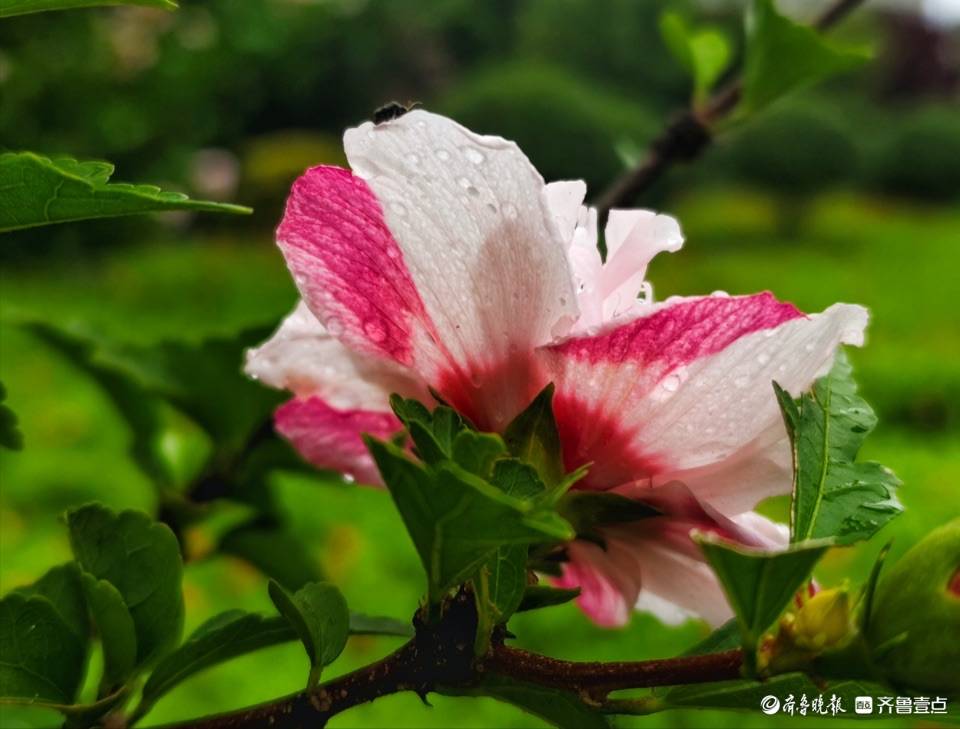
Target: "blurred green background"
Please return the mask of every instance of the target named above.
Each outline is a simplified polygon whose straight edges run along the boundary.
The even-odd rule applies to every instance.
[[[27,443],[22,453],[0,452],[0,579],[4,593],[70,556],[59,513],[86,500],[156,511],[157,493],[128,456],[129,430],[98,385],[15,324],[23,318],[82,325],[125,342],[147,344],[168,338],[193,340],[278,321],[292,306],[296,293],[271,238],[287,188],[308,164],[342,163],[339,134],[390,99],[417,100],[478,130],[517,139],[547,179],[585,178],[595,194],[631,163],[690,91],[684,72],[666,53],[656,29],[663,3],[631,0],[183,0],[180,12],[112,9],[24,17],[0,22],[0,145],[113,161],[119,180],[144,182],[256,206],[248,219],[172,215],[99,221],[7,234],[0,245],[0,372]],[[838,35],[873,45],[877,59],[861,71],[792,97],[757,120],[725,130],[701,161],[671,173],[639,203],[678,215],[688,239],[683,252],[656,260],[651,273],[657,295],[770,290],[810,311],[838,301],[862,302],[872,310],[868,347],[852,354],[864,391],[882,419],[864,454],[891,466],[903,480],[904,515],[865,546],[830,552],[819,572],[824,584],[863,577],[883,543],[893,538],[893,559],[933,527],[960,514],[960,328],[957,313],[960,224],[960,34],[943,16],[924,15],[920,2],[862,10]],[[343,589],[353,610],[407,618],[420,597],[422,578],[414,552],[386,495],[320,474],[275,473],[270,482],[293,533],[310,545],[310,559]],[[676,654],[707,634],[701,623],[668,629],[639,614],[625,631],[601,631],[569,605],[514,619],[518,644],[572,659],[638,659]],[[301,647],[272,648],[206,672],[162,699],[144,725],[239,707],[299,689],[307,667]],[[201,525],[185,533],[198,557],[186,566],[187,630],[226,608],[267,609],[266,577],[239,559],[208,553],[212,527]],[[404,694],[347,712],[330,723],[339,727],[543,726],[538,720],[490,700],[431,698],[433,709]],[[811,721],[716,712],[673,712],[620,724],[685,727],[808,725]],[[739,4],[705,0],[668,4],[695,19],[722,27],[739,43]],[[387,639],[355,639],[335,668],[338,672],[374,659],[393,646]],[[4,726],[49,726],[43,713],[5,710]],[[784,516],[783,501],[764,505],[769,514]],[[802,15],[820,3],[793,3]]]

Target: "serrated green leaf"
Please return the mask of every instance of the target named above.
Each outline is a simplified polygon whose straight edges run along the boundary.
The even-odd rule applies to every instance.
[[[438,688],[438,693],[451,696],[487,696],[515,706],[526,712],[562,729],[608,729],[611,725],[607,716],[584,702],[577,694],[559,689],[524,682],[513,678],[486,673],[482,675],[477,687],[466,689]]]
[[[828,77],[857,67],[869,59],[870,55],[866,50],[843,45],[825,38],[812,27],[796,23],[777,12],[772,0],[753,0],[747,15],[745,56],[742,99],[738,111],[742,115],[755,113],[792,91],[818,82]]]
[[[731,43],[723,32],[716,28],[691,28],[682,16],[675,12],[665,12],[660,19],[660,32],[668,49],[693,77],[693,98],[698,101],[703,100],[729,63],[731,56]]]
[[[81,639],[68,625],[47,598],[39,595],[27,596],[14,592],[0,600],[0,701],[14,703],[47,702],[57,704],[72,704],[82,681],[87,650],[85,639]]]
[[[74,633],[84,642],[88,639],[90,631],[90,623],[88,618],[86,601],[81,580],[81,571],[74,561],[52,568],[31,585],[16,588],[15,592],[27,596],[37,595],[47,598]]]
[[[504,433],[504,440],[511,454],[534,467],[547,487],[556,487],[564,478],[564,469],[561,443],[552,407],[554,385],[551,383],[543,389],[524,411],[519,414],[507,427]]]
[[[71,221],[175,210],[191,210],[234,213],[250,213],[250,208],[230,204],[192,200],[180,193],[162,192],[158,187],[107,182],[113,166],[100,162],[80,162],[70,159],[50,159],[30,152],[0,153],[0,232]]]
[[[176,537],[166,525],[153,521],[146,513],[130,510],[116,513],[99,504],[90,504],[67,512],[67,523],[71,546],[76,560],[83,570],[112,584],[122,597],[134,622],[137,648],[136,666],[143,666],[176,645],[181,635],[184,617],[184,605],[181,585],[182,577],[182,561]]]
[[[298,537],[276,526],[261,526],[254,524],[244,524],[228,532],[220,541],[218,546],[220,552],[240,557],[289,590],[296,591],[308,583],[323,581],[323,574],[316,560],[312,557],[308,548]]]
[[[18,425],[18,420],[15,414],[4,402],[6,399],[6,390],[2,382],[0,382],[0,446],[4,447],[11,450],[21,450],[23,446],[23,437]]]
[[[539,609],[564,604],[577,598],[582,593],[580,588],[569,589],[559,588],[543,585],[532,585],[526,587],[522,600],[516,611],[521,612]]]
[[[764,551],[742,547],[708,534],[694,533],[694,538],[720,582],[739,623],[747,667],[751,666],[760,637],[778,618],[804,583],[808,581],[814,566],[830,544],[822,542],[812,542],[792,545],[784,551]]]
[[[330,664],[339,656],[346,644],[350,627],[350,617],[345,599],[338,589],[330,583],[309,583],[295,593],[289,592],[272,580],[269,585],[270,598],[281,614],[296,630],[312,664],[307,688],[317,685],[323,667]]]
[[[120,6],[125,5],[158,8],[168,10],[173,10],[177,8],[177,3],[172,0],[5,0],[0,7],[0,18],[40,12],[107,6]]]
[[[136,630],[132,616],[119,591],[108,581],[96,578],[88,573],[82,573],[81,579],[88,608],[99,635],[103,650],[104,667],[101,685],[101,694],[110,694],[117,688],[123,685],[133,672],[137,662],[137,649]]]
[[[865,401],[857,395],[850,365],[841,351],[829,374],[815,382],[811,392],[794,401],[784,390],[774,383],[792,445],[794,457],[794,488],[791,507],[791,538],[793,542],[822,538],[835,538],[838,544],[848,544],[868,538],[902,510],[894,492],[900,482],[892,472],[875,462],[855,463],[863,441],[876,424],[876,417]]]
[[[427,572],[429,597],[432,603],[438,602],[448,590],[466,580],[500,547],[572,538],[573,534],[568,525],[555,513],[539,510],[531,503],[511,497],[496,487],[450,462],[433,467],[415,463],[396,445],[367,438],[367,445],[375,460]]]
[[[443,405],[439,406],[432,412],[424,405],[415,399],[406,399],[395,394],[390,397],[391,408],[407,429],[413,441],[417,456],[426,463],[433,464],[452,458],[456,437],[468,427],[461,417],[449,407]]]

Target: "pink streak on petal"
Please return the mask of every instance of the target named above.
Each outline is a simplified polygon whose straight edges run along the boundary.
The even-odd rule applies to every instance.
[[[594,558],[603,560],[602,551],[595,545],[576,541],[569,548],[571,561],[565,563],[562,576],[552,581],[557,587],[571,589],[580,587],[581,593],[577,599],[577,604],[594,622],[603,627],[620,627],[628,622],[633,603],[626,598],[607,575],[605,566],[593,563]]]
[[[804,316],[793,304],[777,301],[770,292],[750,296],[738,297],[711,296],[667,305],[649,315],[644,316],[604,334],[591,337],[578,337],[551,348],[556,353],[593,364],[629,361],[662,365],[667,372],[701,357],[719,352],[741,337],[756,331],[773,328],[789,320]]]
[[[380,438],[388,438],[400,430],[401,425],[393,413],[367,410],[337,410],[317,396],[303,399],[293,399],[278,408],[275,414],[275,425],[278,432],[291,441],[304,458],[317,467],[345,472],[364,483],[381,484],[381,479],[361,437],[364,433]]]
[[[597,405],[591,405],[577,398],[574,394],[558,392],[554,398],[553,407],[562,446],[565,469],[570,472],[588,463],[592,463],[585,478],[574,487],[602,490],[613,488],[625,483],[648,478],[667,469],[667,464],[645,454],[638,449],[636,434],[623,428],[618,418]]]
[[[310,169],[294,183],[277,236],[277,240],[304,298],[313,312],[330,332],[358,350],[383,355],[406,365],[413,364],[414,332],[418,326],[429,329],[424,307],[396,241],[387,226],[379,203],[367,184],[347,169],[320,165]]]

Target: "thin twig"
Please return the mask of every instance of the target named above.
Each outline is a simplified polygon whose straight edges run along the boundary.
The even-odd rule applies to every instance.
[[[699,108],[683,110],[674,116],[661,133],[651,142],[645,159],[614,181],[598,198],[596,205],[600,222],[605,221],[611,209],[631,204],[672,166],[676,163],[696,159],[712,141],[711,128],[736,107],[742,95],[742,82],[738,78],[725,85]],[[866,0],[836,0],[812,23],[813,27],[821,31],[828,30]]]

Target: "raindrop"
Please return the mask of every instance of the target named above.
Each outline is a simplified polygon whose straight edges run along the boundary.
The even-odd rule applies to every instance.
[[[392,209],[397,215],[404,216],[407,214],[407,210],[404,204],[398,202],[394,202],[391,206]]]
[[[343,473],[343,478],[344,482],[352,484],[356,481],[355,477],[352,474],[346,473],[344,475]]]
[[[471,162],[476,165],[482,164],[485,160],[485,157],[482,152],[472,147],[463,147],[463,152],[467,159]]]
[[[448,161],[450,158],[450,154],[444,149],[438,149],[435,153],[438,159],[442,161]]]
[[[472,185],[466,188],[466,189],[469,195],[474,196],[478,196],[479,194],[479,190],[475,187]]]
[[[326,327],[330,334],[336,337],[344,333],[344,325],[337,317],[330,317],[326,323]]]
[[[662,385],[663,389],[669,392],[676,392],[680,385],[680,377],[675,374],[671,374],[663,381]]]
[[[497,206],[492,203],[487,203],[486,206],[489,211],[493,213],[497,213]]]
[[[730,294],[723,290],[717,290],[711,293],[711,297],[724,298],[729,298]]]
[[[765,352],[760,352],[757,357],[757,360],[760,365],[764,365],[768,364],[771,358],[769,354]]]
[[[420,160],[419,156],[413,153],[409,153],[406,157],[408,163],[413,166],[417,166],[420,164]]]
[[[458,183],[461,187],[465,189],[471,187],[471,182],[468,178],[464,177],[458,178]]]
[[[400,257],[400,252],[398,248],[394,245],[387,246],[386,252],[387,256],[392,259],[396,259]]]
[[[815,343],[811,341],[807,343],[804,348],[806,352],[810,352],[814,351],[815,347]]]
[[[740,376],[734,379],[734,385],[739,388],[745,388],[749,383],[749,378],[745,376]]]
[[[507,203],[502,206],[502,210],[505,216],[510,219],[515,219],[518,215],[518,211],[516,207],[511,203]]]

